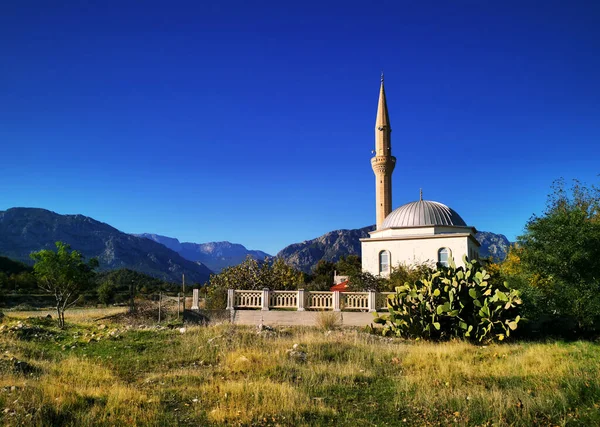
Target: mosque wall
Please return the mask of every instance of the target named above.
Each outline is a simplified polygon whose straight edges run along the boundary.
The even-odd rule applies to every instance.
[[[398,240],[400,239],[388,240],[367,240],[361,242],[362,256],[362,266],[363,270],[375,275],[379,275],[379,254],[383,251],[388,251],[390,255],[390,265],[393,267],[401,263],[411,265],[418,263],[432,263],[434,266],[438,259],[438,251],[442,248],[448,248],[457,266],[464,266],[463,259],[463,255],[469,255],[476,246],[468,236],[446,236],[433,238]]]

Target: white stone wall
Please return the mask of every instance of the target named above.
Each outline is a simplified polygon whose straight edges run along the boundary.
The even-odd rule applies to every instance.
[[[462,255],[469,255],[469,248],[478,250],[477,244],[471,241],[468,236],[453,236],[450,234],[420,239],[415,239],[371,240],[367,239],[361,242],[362,254],[362,269],[375,275],[379,275],[379,253],[384,250],[389,251],[391,256],[390,264],[393,268],[400,263],[409,264],[432,262],[434,266],[438,259],[438,250],[445,247],[449,249],[451,254],[457,266],[463,266]]]

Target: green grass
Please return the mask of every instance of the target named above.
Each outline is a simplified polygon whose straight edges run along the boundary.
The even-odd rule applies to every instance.
[[[354,330],[323,331],[315,328],[282,328],[273,333],[267,331],[257,334],[254,328],[223,325],[208,327],[191,327],[182,335],[178,329],[135,329],[116,323],[91,322],[81,313],[73,317],[65,331],[57,329],[52,320],[27,318],[9,312],[0,327],[0,423],[7,425],[291,425],[392,425],[487,425],[491,426],[568,425],[579,426],[600,425],[600,344],[590,342],[513,343],[478,346],[463,342],[433,343],[385,339]],[[289,355],[295,343],[298,351],[306,353],[306,361]],[[96,311],[89,318],[100,317]]]

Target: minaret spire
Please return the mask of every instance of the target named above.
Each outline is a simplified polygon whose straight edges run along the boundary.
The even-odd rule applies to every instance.
[[[377,114],[375,128],[375,156],[371,160],[372,167],[376,177],[376,219],[377,229],[379,229],[383,221],[392,210],[392,195],[391,176],[395,166],[396,158],[392,156],[391,149],[391,128],[385,93],[383,72],[382,72]]]

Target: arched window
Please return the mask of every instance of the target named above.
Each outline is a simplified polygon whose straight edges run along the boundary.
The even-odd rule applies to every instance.
[[[381,275],[385,275],[389,274],[390,270],[390,255],[388,251],[384,250],[379,253],[379,274]]]
[[[448,263],[450,252],[448,248],[440,248],[438,251],[438,262],[442,265],[446,267],[450,266],[449,265],[449,261]]]

